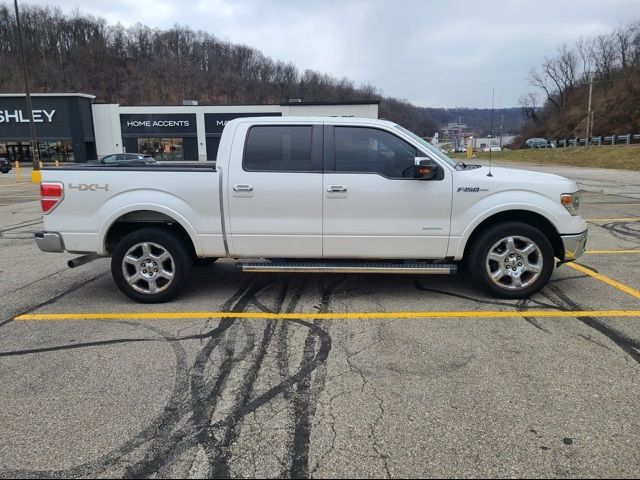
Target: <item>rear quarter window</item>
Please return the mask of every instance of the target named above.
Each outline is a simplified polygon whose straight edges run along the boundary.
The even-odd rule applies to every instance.
[[[243,169],[250,171],[293,172],[312,170],[312,126],[301,125],[289,126],[281,126],[252,126],[248,132],[243,160]]]

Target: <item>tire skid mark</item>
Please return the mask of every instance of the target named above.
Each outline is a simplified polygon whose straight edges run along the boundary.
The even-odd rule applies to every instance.
[[[309,478],[309,450],[312,425],[312,420],[316,413],[319,395],[324,390],[326,379],[326,359],[318,364],[316,368],[307,372],[296,385],[295,394],[291,396],[291,401],[294,418],[293,432],[292,459],[291,468],[289,474],[290,478]],[[305,340],[302,359],[299,366],[300,371],[304,370],[313,360],[316,355],[317,332],[310,330]],[[321,299],[318,311],[323,314],[328,311],[333,293],[342,280],[338,280],[328,285],[323,285]],[[320,320],[314,320],[313,324],[321,330],[325,323]],[[311,372],[316,371],[315,377],[311,379]]]
[[[287,389],[299,382],[306,375],[310,373],[327,360],[331,347],[331,338],[328,332],[313,323],[304,320],[296,319],[287,321],[299,324],[311,330],[313,330],[320,340],[320,346],[314,358],[300,370],[286,378],[280,383],[264,392],[248,402],[238,413],[239,416],[245,416],[255,411],[281,394]],[[225,418],[212,424],[213,429],[222,427],[228,423],[229,419]]]
[[[285,321],[279,321],[276,333],[276,363],[281,382],[285,382],[290,375],[289,360],[289,322]],[[292,313],[309,284],[309,279],[305,276],[299,285],[293,297],[290,301],[285,311],[288,313]],[[295,393],[293,385],[288,383],[284,385],[282,394],[288,411],[289,416],[295,416],[293,400]],[[291,466],[283,466],[283,470],[280,475],[281,478],[287,478],[287,471]],[[289,443],[292,443],[293,435],[290,424],[288,427],[290,436]],[[288,444],[286,450],[291,456],[292,445]]]
[[[217,404],[216,394],[222,391],[228,378],[226,371],[231,369],[232,357],[226,351],[220,369],[220,373],[211,389],[212,394],[207,394],[207,386],[204,381],[204,369],[214,350],[220,343],[226,332],[236,323],[236,319],[224,319],[208,334],[209,340],[197,355],[194,365],[184,376],[185,386],[182,393],[182,402],[178,410],[180,414],[174,418],[171,427],[154,440],[152,447],[148,449],[142,459],[125,470],[124,477],[146,477],[163,470],[174,462],[184,453],[200,443],[208,454],[210,439],[208,431],[209,415]],[[223,306],[224,310],[242,311],[263,284],[252,285],[253,278],[245,282]],[[176,429],[177,423],[186,417],[187,421],[183,427]],[[207,402],[214,402],[210,411],[207,407]],[[189,386],[192,390],[189,399]]]
[[[550,334],[548,330],[538,323],[534,317],[530,317],[523,315],[522,318],[536,328],[540,330],[545,333]],[[527,304],[529,303],[530,299],[522,299],[517,302],[516,307],[516,311],[521,312],[526,312],[528,308]]]
[[[30,226],[34,226],[42,223],[42,222],[41,218],[37,220],[31,220],[27,221],[17,224],[6,226],[9,228],[5,228],[1,230],[0,231],[0,236],[7,232],[9,232],[21,228]],[[28,233],[32,233],[30,232],[25,232]]]
[[[187,370],[187,355],[185,350],[179,342],[168,342],[172,347],[176,360],[176,371],[172,390],[161,414],[154,418],[146,428],[120,446],[95,460],[68,469],[58,470],[0,470],[0,477],[7,478],[64,478],[86,476],[93,476],[115,465],[125,457],[152,439],[172,421],[186,386],[184,374]],[[168,341],[174,339],[170,334],[155,326],[133,322],[124,322],[130,325],[150,330]]]
[[[517,307],[517,303],[505,301],[501,301],[496,299],[486,300],[462,294],[426,287],[421,283],[420,278],[414,278],[414,286],[416,289],[424,292],[435,293],[461,299],[467,300],[479,304],[504,306],[510,308]],[[533,299],[529,299],[529,301],[542,308],[554,309],[558,307],[554,304],[548,303]]]
[[[213,435],[213,431],[218,429],[211,428],[211,423],[215,408],[211,412],[206,422],[206,429],[210,437],[213,448],[206,449],[209,462],[210,472],[214,478],[229,478],[231,474],[230,470],[231,446],[236,440],[240,430],[243,416],[238,414],[248,402],[273,335],[276,323],[275,321],[269,321],[264,329],[262,339],[249,367],[245,373],[239,390],[235,397],[234,405],[229,416],[229,420],[224,428],[220,440]],[[274,312],[280,312],[289,288],[289,281],[281,285]],[[247,304],[240,306],[243,310],[251,301],[252,303],[256,294],[271,284],[271,280],[255,291],[248,300]]]
[[[598,225],[616,238],[622,240],[636,243],[640,243],[640,226],[638,223],[628,222],[614,222],[600,225]]]
[[[211,425],[212,420],[216,413],[215,407],[224,391],[225,384],[232,374],[232,368],[238,361],[234,359],[228,344],[214,384],[208,391],[205,382],[200,394],[205,394],[206,398],[199,402],[192,399],[191,403],[193,414],[188,423],[193,432],[186,432],[182,429],[175,432],[166,443],[167,449],[155,456],[155,462],[150,462],[148,457],[142,465],[144,468],[128,469],[125,476],[146,476],[154,474],[168,474],[167,467],[181,455],[200,443],[208,460],[206,476],[230,477],[231,447],[236,440],[244,417],[277,396],[288,385],[292,385],[306,374],[318,366],[313,362],[301,371],[254,399],[250,400],[251,393],[274,333],[278,321],[270,321],[265,328],[260,344],[255,352],[249,369],[245,372],[241,386],[236,394],[232,411],[221,419]],[[251,287],[233,307],[233,311],[241,311],[253,302],[254,296],[272,285],[268,282],[264,282]],[[330,346],[330,340],[326,332],[317,332],[312,323],[293,320],[298,323],[314,330],[319,337],[323,338],[325,348],[321,348],[314,361],[321,359],[326,360]],[[288,292],[289,286],[288,280],[282,286],[275,306],[271,311],[280,311]],[[301,288],[291,301],[289,309],[293,311],[302,293]],[[210,352],[205,347],[201,352],[203,360]],[[210,406],[204,411],[196,412],[200,405]],[[196,392],[192,392],[192,398],[197,391],[200,387],[196,384]],[[228,327],[227,335],[234,330]],[[231,325],[236,320],[228,320]],[[217,342],[219,350],[221,342]]]
[[[586,341],[594,344],[610,351],[612,350],[611,348],[603,343],[596,340],[592,337],[590,335],[578,334],[579,337],[584,339]]]
[[[587,317],[576,317],[577,320],[602,334],[618,346],[638,363],[640,363],[640,341],[631,337],[608,325],[604,322],[594,317],[585,316]],[[581,305],[575,302],[569,297],[561,289],[554,285],[548,285],[547,288],[557,297],[557,301],[549,294],[542,291],[541,293],[551,301],[556,301],[559,308],[570,310],[580,310],[584,308]]]
[[[45,301],[25,309],[1,321],[0,322],[0,327],[12,322],[16,316],[18,316],[31,313],[38,309],[52,304],[68,294],[73,293],[83,287],[109,274],[109,272],[104,272],[81,282],[76,283],[61,293]]]
[[[99,341],[70,344],[48,347],[0,352],[0,358],[40,353],[55,352],[83,348],[89,348],[93,347],[113,345],[133,343],[158,342],[159,340],[152,338],[125,338],[123,339],[112,339]]]
[[[133,338],[113,339],[90,342],[84,342],[72,344],[68,344],[49,347],[0,352],[0,358],[7,357],[41,353],[53,352],[84,348],[133,343],[152,343],[175,342],[206,339],[211,337],[211,332],[201,334],[177,337],[173,337],[169,339],[145,338]],[[252,331],[246,331],[248,337],[247,344],[253,339]],[[129,323],[131,322],[122,320],[120,323]]]
[[[209,339],[218,334],[218,327],[207,332],[199,334],[182,336],[173,336],[167,339],[149,338],[129,338],[102,340],[90,342],[85,342],[38,348],[0,352],[0,358],[5,357],[17,356],[31,354],[62,351],[83,348],[133,343],[179,342],[184,341]],[[252,331],[247,330],[248,325],[244,324],[247,337],[247,343],[251,343],[253,339]],[[122,320],[120,323],[139,325],[134,323]],[[33,309],[40,308],[39,306]]]
[[[553,279],[549,280],[548,284],[555,284],[563,282],[572,280],[589,278],[589,276],[584,274],[579,274],[581,275],[573,275],[566,277]]]
[[[95,460],[68,469],[47,471],[27,470],[6,470],[0,471],[0,477],[7,478],[65,478],[83,476],[93,476],[115,466],[126,457],[131,455],[146,443],[157,442],[163,438],[168,439],[172,446],[182,446],[181,440],[189,441],[190,437],[188,432],[182,431],[177,435],[171,435],[169,431],[189,412],[184,407],[184,399],[185,393],[188,389],[188,372],[186,351],[180,343],[173,337],[159,328],[145,323],[131,322],[124,322],[132,325],[136,325],[157,333],[171,344],[176,358],[176,368],[174,386],[162,412],[150,422],[149,426],[115,449]],[[240,297],[249,284],[249,280],[225,303],[226,307]],[[194,336],[194,338],[220,335],[224,331],[218,326],[205,335]],[[74,289],[70,290],[31,309],[31,311],[53,302]],[[76,289],[91,281],[104,275],[103,274],[74,287]]]
[[[303,453],[297,455],[296,469],[308,473],[308,468],[301,465],[301,461],[308,461],[308,445],[310,434],[310,420],[314,414],[318,396],[324,386],[324,373],[318,373],[313,383],[314,391],[309,391],[310,379],[313,371],[325,365],[331,348],[331,338],[318,321],[309,322],[298,319],[291,321],[309,330],[299,371],[291,375],[285,376],[279,384],[251,399],[253,389],[279,321],[271,320],[264,329],[260,343],[256,346],[252,327],[249,322],[238,322],[234,319],[223,319],[211,331],[188,336],[174,336],[143,322],[122,322],[150,330],[162,338],[136,338],[114,339],[3,353],[6,356],[141,342],[166,342],[170,344],[177,360],[174,386],[162,412],[143,430],[117,448],[95,460],[68,469],[45,471],[13,470],[0,471],[0,476],[30,478],[41,477],[60,478],[97,475],[107,471],[121,472],[126,477],[168,476],[172,465],[199,445],[204,449],[208,463],[208,476],[230,477],[231,446],[237,439],[244,417],[297,385],[298,393],[303,393],[304,401],[298,404],[298,441],[291,441]],[[244,283],[223,306],[223,310],[244,311],[249,304],[259,304],[274,312],[281,311],[289,290],[289,279],[281,285],[275,307],[270,309],[254,297],[272,285],[271,281],[256,281],[254,276]],[[251,363],[241,382],[231,413],[213,423],[216,409],[237,364],[245,359],[252,354]],[[185,340],[208,340],[197,355],[192,367],[188,368],[186,352],[181,342]],[[30,309],[26,313],[46,305],[102,276],[100,275],[77,285],[57,296]],[[295,292],[287,307],[287,312],[293,312],[307,285],[306,280]],[[330,296],[337,283],[324,289],[320,311],[327,311]],[[244,329],[245,346],[239,354],[235,353],[236,335],[240,329]],[[207,370],[215,369],[212,381],[208,381]],[[217,368],[213,364],[213,358],[218,351]]]
[[[15,293],[33,286],[34,285],[57,275],[61,273],[69,270],[69,266],[65,266],[65,267],[55,271],[45,276],[27,284],[14,289],[13,292]]]

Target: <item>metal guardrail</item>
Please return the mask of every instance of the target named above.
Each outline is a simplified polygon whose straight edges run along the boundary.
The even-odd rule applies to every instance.
[[[593,146],[610,145],[631,145],[632,143],[640,141],[640,134],[633,134],[629,133],[622,135],[598,136],[589,138],[589,145]],[[578,137],[571,139],[563,139],[551,140],[550,143],[554,143],[558,147],[564,148],[569,147],[573,147],[583,145],[587,145],[587,139]]]

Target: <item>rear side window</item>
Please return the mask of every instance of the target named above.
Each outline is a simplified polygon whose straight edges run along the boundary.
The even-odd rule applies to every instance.
[[[246,143],[243,164],[244,170],[257,171],[292,172],[312,170],[312,126],[254,126],[249,131]]]

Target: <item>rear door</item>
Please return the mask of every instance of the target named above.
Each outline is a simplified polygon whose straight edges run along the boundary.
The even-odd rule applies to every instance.
[[[322,125],[310,123],[254,123],[246,122],[239,125],[234,138],[227,181],[227,200],[229,207],[229,234],[231,255],[239,257],[296,258],[314,257],[319,259],[322,255]]]
[[[430,181],[413,179],[413,167],[417,156],[428,156],[394,133],[375,127],[337,125],[325,127],[325,168],[323,192],[323,252],[325,258],[439,259],[446,256],[450,226],[452,183],[452,173],[442,165],[439,177]]]

